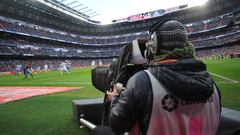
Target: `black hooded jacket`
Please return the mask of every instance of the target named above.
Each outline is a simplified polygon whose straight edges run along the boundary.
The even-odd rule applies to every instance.
[[[122,133],[125,132],[130,131],[136,122],[140,123],[139,124],[140,130],[143,135],[147,134],[147,131],[151,115],[152,105],[152,92],[151,83],[148,76],[146,72],[140,71],[132,76],[129,80],[127,84],[126,90],[121,93],[120,97],[115,96],[112,101],[110,109],[109,123],[111,128],[116,132]],[[213,93],[213,86],[214,82],[208,72],[206,72],[206,67],[204,63],[200,61],[192,59],[188,59],[184,60],[180,60],[176,62],[162,63],[155,65],[150,66],[148,69],[166,88],[176,96],[181,99],[191,102],[197,102],[206,101]]]

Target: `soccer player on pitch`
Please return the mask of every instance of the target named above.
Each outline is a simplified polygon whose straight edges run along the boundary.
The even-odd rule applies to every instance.
[[[25,77],[22,79],[24,79],[28,78],[28,74],[29,76],[30,74],[33,79],[35,77],[30,73],[29,69],[30,71],[31,67],[29,63],[28,65],[25,66],[23,70],[23,72]]]

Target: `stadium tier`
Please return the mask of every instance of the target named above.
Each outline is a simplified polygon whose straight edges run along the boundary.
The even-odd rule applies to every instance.
[[[128,33],[120,35],[110,36],[87,36],[79,35],[72,33],[68,33],[63,31],[59,31],[44,27],[31,24],[24,22],[8,19],[10,18],[1,17],[2,20],[0,22],[0,28],[4,31],[8,31],[10,32],[29,35],[30,34],[36,36],[36,37],[49,38],[53,40],[64,41],[66,42],[82,44],[87,45],[103,45],[114,44],[125,43],[130,42],[136,38],[147,38],[147,31],[141,31],[137,33]],[[197,22],[186,24],[186,27],[189,33],[190,34],[194,34],[208,31],[220,28],[225,27],[230,23],[231,19],[230,14],[226,14],[224,15],[223,15],[212,18],[205,20],[201,20]]]
[[[166,82],[175,90],[177,82],[184,91],[191,87],[195,90],[187,96],[193,98],[196,91],[200,92],[198,96],[204,96],[204,100],[180,100],[168,92],[163,82],[164,96],[159,105],[163,104],[163,109],[167,110],[169,114],[176,113],[175,108],[180,107],[196,104],[202,106],[215,103],[215,97],[221,94],[221,105],[215,109],[219,110],[222,106],[221,117],[218,117],[218,111],[214,110],[210,113],[217,114],[215,119],[221,118],[221,122],[216,135],[239,135],[240,126],[240,96],[239,92],[240,86],[239,64],[240,56],[240,0],[209,0],[203,5],[186,4],[166,9],[160,9],[113,20],[111,24],[103,25],[98,21],[92,20],[91,16],[98,15],[93,8],[89,10],[87,6],[79,0],[0,0],[0,126],[0,135],[72,135],[87,134],[99,128],[96,134],[112,135],[104,132],[105,126],[109,126],[109,112],[110,104],[109,99],[115,100],[117,96],[121,98],[124,91],[129,78],[137,72],[148,67],[156,67],[151,62],[159,67],[159,77],[167,77]],[[203,117],[195,117],[195,112],[187,111],[191,115],[188,128],[181,128],[189,123],[177,118],[180,134],[200,134],[202,126]],[[160,34],[151,34],[151,41],[149,29],[165,19],[177,20],[183,23],[178,31],[165,31]],[[169,51],[169,47],[175,46],[168,41],[161,46],[155,42],[164,41],[164,32],[174,34],[182,31],[176,43],[180,43],[180,47],[163,57],[159,57],[160,53]],[[114,84],[118,84],[120,93],[110,98],[106,93],[111,93]],[[214,94],[207,99],[204,93],[204,87],[214,89]],[[195,49],[195,56],[202,61],[195,60],[192,54],[193,50],[185,39],[192,43]],[[134,100],[141,104],[144,102],[137,96]],[[160,87],[158,85],[153,85],[145,81],[143,85]],[[147,61],[142,56],[138,57],[140,53],[148,56]],[[147,98],[151,97],[153,91],[147,95],[140,95]],[[100,6],[107,8],[107,3],[102,2]],[[175,123],[172,119],[172,114],[166,120]],[[81,127],[75,123],[82,124],[91,130]],[[217,123],[212,121],[208,130]],[[178,82],[188,81],[186,88],[183,83]],[[144,126],[145,122],[135,125]],[[199,81],[197,73],[202,75]],[[196,82],[203,86],[198,88]],[[184,25],[188,33],[186,37]],[[191,73],[193,78],[187,79]],[[175,80],[176,84],[167,80]],[[150,54],[155,51],[157,56]],[[163,28],[164,24],[156,27]],[[133,78],[132,82],[139,80]],[[151,61],[149,57],[154,57]],[[216,92],[219,87],[220,92]],[[128,107],[128,102],[124,102]],[[162,124],[152,124],[157,126]],[[163,50],[159,51],[160,46]]]
[[[149,36],[148,31],[149,27],[157,21],[166,18],[177,19],[184,22],[189,35],[189,41],[192,42],[196,49],[196,56],[200,58],[220,57],[229,57],[233,54],[239,52],[240,36],[240,29],[238,25],[235,21],[239,13],[237,12],[240,7],[237,1],[228,1],[224,0],[220,1],[217,0],[209,1],[205,7],[192,7],[163,14],[163,15],[148,19],[131,22],[123,22],[107,25],[101,25],[92,23],[83,20],[76,22],[76,18],[66,15],[61,15],[60,11],[57,11],[41,3],[24,0],[20,1],[8,0],[3,0],[0,4],[0,56],[6,63],[14,63],[15,60],[22,60],[23,64],[26,59],[30,61],[34,59],[40,61],[55,59],[70,60],[89,60],[88,64],[95,59],[109,59],[118,57],[124,45],[130,43],[137,38],[142,38],[147,39]],[[2,71],[7,71],[12,69],[3,68]],[[220,53],[218,50],[224,50],[224,53]],[[32,11],[30,15],[27,10]],[[35,16],[33,13],[39,13]],[[209,8],[213,6],[217,8]],[[194,14],[190,12],[195,11]]]

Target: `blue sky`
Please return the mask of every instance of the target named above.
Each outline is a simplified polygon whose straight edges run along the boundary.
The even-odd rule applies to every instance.
[[[152,11],[160,9],[165,9],[185,4],[192,3],[197,4],[201,4],[207,1],[208,0],[77,0],[79,1],[71,5],[72,7],[80,3],[84,4],[78,9],[80,9],[84,7],[89,7],[86,9],[82,11],[92,10],[89,13],[96,11],[101,15],[96,16],[91,19],[95,20],[103,22],[101,23],[103,24],[107,24],[111,22],[112,20],[130,16],[131,15]],[[73,2],[76,0],[65,0],[64,3],[68,3]]]

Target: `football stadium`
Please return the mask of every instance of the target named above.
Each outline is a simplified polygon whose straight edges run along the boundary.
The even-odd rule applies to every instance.
[[[106,119],[108,119],[110,104],[106,102],[106,92],[110,87],[111,80],[108,79],[109,69],[113,65],[114,61],[118,60],[118,67],[124,68],[121,64],[130,65],[128,58],[135,57],[128,53],[126,55],[127,46],[132,46],[136,40],[139,44],[140,52],[144,48],[141,48],[140,43],[145,45],[150,36],[149,29],[161,20],[168,18],[180,21],[186,27],[188,39],[195,48],[195,58],[206,64],[207,71],[213,79],[221,93],[222,119],[217,135],[240,135],[240,15],[240,0],[210,0],[201,5],[191,4],[185,4],[165,9],[158,9],[136,14],[130,14],[124,18],[119,18],[113,19],[111,23],[103,25],[101,21],[92,19],[100,14],[97,11],[87,8],[82,0],[0,0],[0,135],[63,135],[114,134],[109,131],[104,132],[100,129],[105,129],[109,124]],[[146,66],[141,63],[141,67],[134,63],[131,69],[135,73],[120,72],[126,76],[131,76],[138,71],[142,70]],[[114,77],[119,72],[119,68],[118,72],[114,72]],[[124,78],[125,83],[129,78]],[[133,45],[130,49],[135,50]],[[191,135],[201,135],[199,134],[188,134]]]

